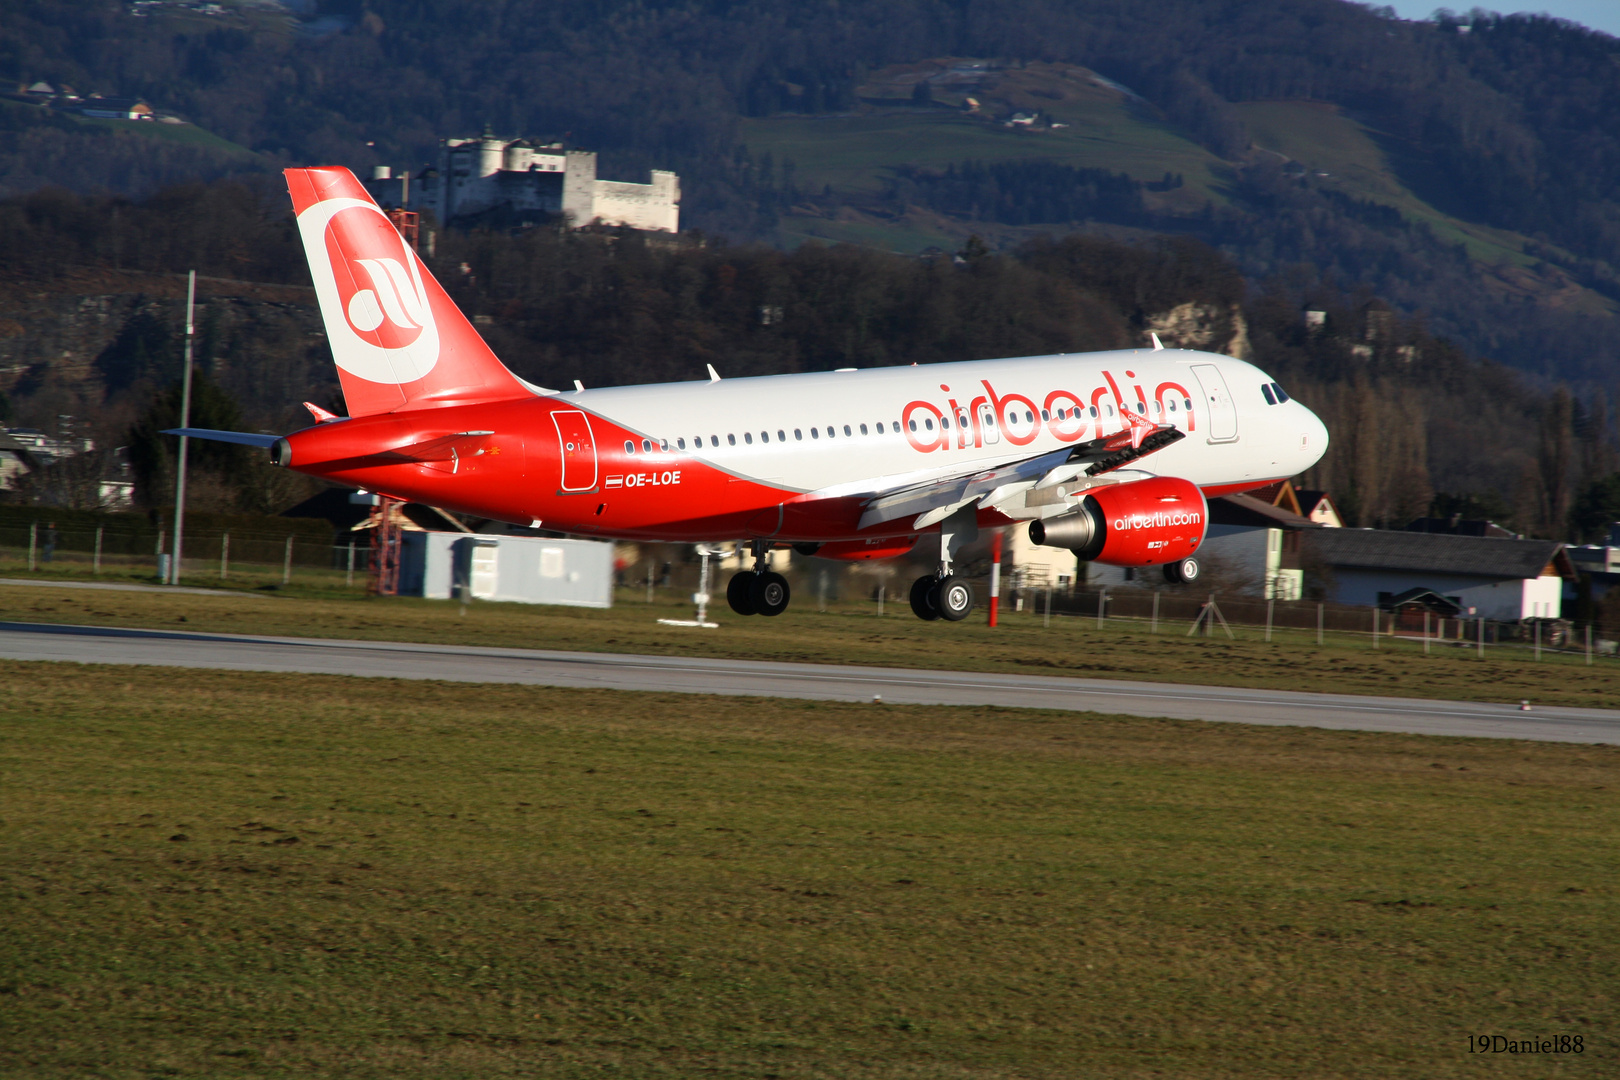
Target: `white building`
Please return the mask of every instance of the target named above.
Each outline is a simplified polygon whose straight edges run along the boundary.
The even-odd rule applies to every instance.
[[[377,167],[365,185],[382,207],[432,211],[441,222],[504,210],[520,217],[525,212],[562,215],[576,228],[594,223],[673,233],[679,228],[680,188],[676,173],[652,169],[650,184],[597,180],[597,156],[594,152],[565,149],[560,142],[538,146],[523,140],[507,140],[487,135],[473,139],[449,139],[442,142],[438,165],[415,177],[395,176],[391,167]]]

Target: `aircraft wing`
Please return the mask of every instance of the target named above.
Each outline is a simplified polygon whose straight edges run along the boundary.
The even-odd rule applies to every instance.
[[[981,466],[966,469],[960,474],[936,478],[877,493],[867,503],[858,527],[862,529],[914,515],[907,528],[921,531],[975,501],[983,509],[1022,491],[1059,484],[1083,473],[1092,477],[1120,468],[1185,438],[1184,432],[1167,425],[1155,425],[1132,415],[1132,429],[986,469]]]

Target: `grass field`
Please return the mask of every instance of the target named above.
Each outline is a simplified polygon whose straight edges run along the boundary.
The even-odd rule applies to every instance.
[[[22,1077],[1226,1077],[1603,1076],[1616,1070],[1617,749],[1247,727],[1005,710],[891,707],[0,662],[0,1075]],[[1468,1054],[1469,1034],[1582,1038],[1586,1053],[1531,1061]]]
[[[658,617],[691,617],[691,606],[665,589],[648,605],[639,589],[621,590],[616,607],[604,610],[475,602],[463,614],[456,604],[405,598],[337,598],[318,581],[309,591],[246,592],[204,596],[0,586],[0,620],[115,626],[182,627],[187,630],[632,653],[676,654],[808,663],[840,663],[1090,677],[1505,702],[1620,708],[1620,664],[1609,658],[1585,667],[1583,654],[1548,654],[1538,663],[1525,648],[1489,647],[1482,662],[1471,647],[1437,646],[1426,656],[1417,640],[1383,641],[1375,651],[1368,634],[1328,633],[1325,646],[1316,646],[1314,632],[1278,631],[1270,644],[1259,628],[1235,627],[1236,639],[1187,637],[1187,623],[1164,624],[1156,635],[1141,620],[1111,619],[1099,630],[1093,618],[1056,618],[1048,629],[1038,614],[1008,612],[993,631],[978,612],[962,624],[922,623],[892,597],[881,620],[872,604],[836,604],[819,613],[815,596],[801,593],[787,613],[773,620],[737,617],[720,602],[709,609],[720,629],[703,631],[660,626]]]

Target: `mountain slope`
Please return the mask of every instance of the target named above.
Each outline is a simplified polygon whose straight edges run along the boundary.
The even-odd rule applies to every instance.
[[[0,79],[70,81],[83,92],[137,95],[276,161],[420,166],[440,138],[481,130],[564,139],[601,150],[605,168],[633,175],[652,164],[682,173],[688,224],[738,238],[840,236],[910,248],[951,241],[965,226],[1010,240],[1035,226],[1087,221],[1133,230],[1194,232],[1232,252],[1255,277],[1285,273],[1312,288],[1299,264],[1337,288],[1367,283],[1469,345],[1543,373],[1610,382],[1620,373],[1620,337],[1608,328],[1620,267],[1620,41],[1544,18],[1472,16],[1412,24],[1344,0],[847,0],[835,6],[756,0],[646,4],[643,0],[312,0],[295,4],[229,2],[214,16],[169,3],[135,9],[117,0],[13,0],[0,27]],[[137,192],[171,171],[46,140],[18,155],[23,177]],[[1003,57],[997,100],[1045,119],[1018,130],[966,121],[967,82],[943,80],[914,102],[915,74],[929,57]],[[1105,78],[1039,86],[1041,75],[1078,68]]]

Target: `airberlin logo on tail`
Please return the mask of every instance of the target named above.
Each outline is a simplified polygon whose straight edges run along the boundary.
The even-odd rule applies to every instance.
[[[391,222],[374,204],[358,199],[340,198],[316,202],[299,215],[298,223],[336,363],[346,372],[372,382],[400,385],[425,377],[439,361],[440,339],[418,263]]]
[[[403,332],[413,337],[429,318],[425,298],[418,295],[400,262],[391,258],[353,260],[368,278],[371,288],[355,290],[345,307],[350,325],[360,332],[374,332],[387,320],[394,332]]]

